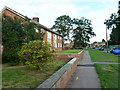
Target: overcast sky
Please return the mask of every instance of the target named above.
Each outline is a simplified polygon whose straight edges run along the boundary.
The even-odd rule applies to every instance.
[[[56,19],[58,17],[62,15],[68,15],[72,18],[79,18],[84,17],[88,19],[92,20],[93,30],[96,34],[96,37],[95,37],[90,40],[92,42],[97,41],[101,42],[103,38],[104,39],[106,40],[106,32],[105,34],[106,26],[104,24],[104,20],[109,18],[112,13],[116,13],[118,9],[118,0],[0,0],[0,10],[1,10],[6,6],[7,6],[20,13],[29,17],[30,18],[37,17],[35,16],[39,17],[39,22],[44,25],[50,28],[51,28],[54,23],[54,22]],[[110,35],[110,30],[109,33]]]

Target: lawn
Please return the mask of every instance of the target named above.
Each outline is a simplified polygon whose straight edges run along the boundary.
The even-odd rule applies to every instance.
[[[120,76],[118,77],[119,74],[118,73],[118,65],[112,64],[95,64],[96,70],[99,76],[102,88],[118,88],[118,82],[119,80],[117,79],[120,79]]]
[[[34,70],[29,68],[28,66],[22,67],[18,66],[17,68],[16,66],[12,67],[5,66],[5,68],[3,65],[2,76],[2,84],[3,88],[36,88],[38,86],[47,79],[54,73],[58,70],[69,61],[54,61],[54,63],[51,62],[46,64],[43,68],[44,68],[43,71]]]
[[[118,80],[120,77],[118,77],[119,75],[118,74],[118,70],[120,70],[120,67],[117,67],[120,65],[116,64],[95,64],[95,66],[96,72],[97,72],[100,79],[101,84],[102,88],[118,88]],[[88,49],[90,55],[93,62],[118,62],[119,58],[118,60],[118,56],[114,55],[115,54],[108,53],[98,50],[92,49]]]
[[[76,49],[78,50],[68,50],[56,51],[56,54],[71,54],[78,53],[83,50],[79,49]]]
[[[103,51],[92,49],[88,49],[90,55],[93,62],[118,62],[118,56],[110,53],[107,53]],[[119,60],[119,62],[120,62],[120,61]]]

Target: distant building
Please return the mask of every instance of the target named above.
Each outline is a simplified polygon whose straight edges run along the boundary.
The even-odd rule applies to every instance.
[[[97,42],[93,44],[94,47],[101,46],[105,46],[105,42]]]
[[[33,23],[41,26],[41,29],[45,34],[43,38],[43,41],[49,43],[51,46],[56,48],[58,52],[59,51],[62,50],[63,46],[62,48],[63,44],[62,46],[62,39],[63,39],[62,35],[61,35],[47,27],[39,23],[39,18],[37,17],[32,17],[34,18],[29,20]],[[6,5],[2,10],[1,14],[0,15],[1,17],[3,14],[7,14],[6,15],[11,17],[14,18],[15,16],[22,19],[22,23],[28,23],[26,22],[25,22],[24,18],[25,20],[25,16],[8,7]],[[36,32],[37,34],[37,29]]]
[[[74,41],[72,41],[68,44],[67,45],[67,46],[62,47],[65,49],[72,49],[74,44]]]

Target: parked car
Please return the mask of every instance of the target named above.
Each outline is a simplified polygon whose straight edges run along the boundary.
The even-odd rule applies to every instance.
[[[105,49],[102,47],[98,47],[100,48],[98,49],[103,51]]]
[[[3,53],[3,45],[1,45],[1,53]]]
[[[120,54],[120,48],[113,48],[111,52],[115,54]]]
[[[112,54],[114,49],[115,51],[115,47],[114,47],[110,50],[110,54],[111,52]]]

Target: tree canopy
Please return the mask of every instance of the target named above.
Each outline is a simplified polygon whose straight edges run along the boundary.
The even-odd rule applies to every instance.
[[[71,17],[66,15],[64,15],[59,17],[58,17],[55,22],[55,23],[52,27],[52,29],[55,29],[59,34],[63,36],[65,41],[69,39],[70,32],[72,29],[72,23],[71,25],[72,21],[71,23]]]
[[[19,51],[22,45],[27,42],[35,40],[41,40],[39,39],[43,40],[42,39],[43,34],[40,33],[41,32],[40,27],[39,27],[36,25],[28,21],[26,22],[28,23],[22,23],[22,20],[16,17],[12,18],[11,17],[4,14],[2,18],[2,45],[4,46],[5,50],[2,55],[3,55],[3,62],[7,62],[11,61],[14,62],[18,62],[19,60],[17,53],[17,51]],[[39,31],[39,33],[37,33],[36,33],[35,29],[36,31],[36,27]]]
[[[96,35],[92,30],[92,28],[93,30],[92,25],[90,20],[83,17],[84,18],[79,19],[75,19],[74,17],[73,21],[73,25],[74,27],[73,32],[74,46],[75,47],[79,47],[80,49],[81,45],[83,47],[87,45],[87,44],[90,40],[90,38]]]
[[[118,12],[119,15],[118,15],[115,13],[111,14],[110,18],[109,19],[105,21],[105,23],[108,29],[111,29],[111,32],[110,37],[109,44],[114,44],[112,45],[120,44],[120,18],[119,14],[120,16],[120,12]]]
[[[70,40],[70,34],[73,34],[72,37],[74,39],[75,43],[74,42],[75,46],[79,46],[79,45],[83,46],[87,46],[85,45],[91,40],[89,39],[93,36],[95,36],[95,33],[91,30],[93,29],[91,25],[91,21],[87,19],[83,18],[79,19],[73,18],[72,20],[71,17],[66,15],[65,15],[58,17],[55,22],[55,23],[52,27],[52,29],[55,29],[59,34],[63,35],[64,39],[64,40],[63,42],[67,40],[71,41]]]

